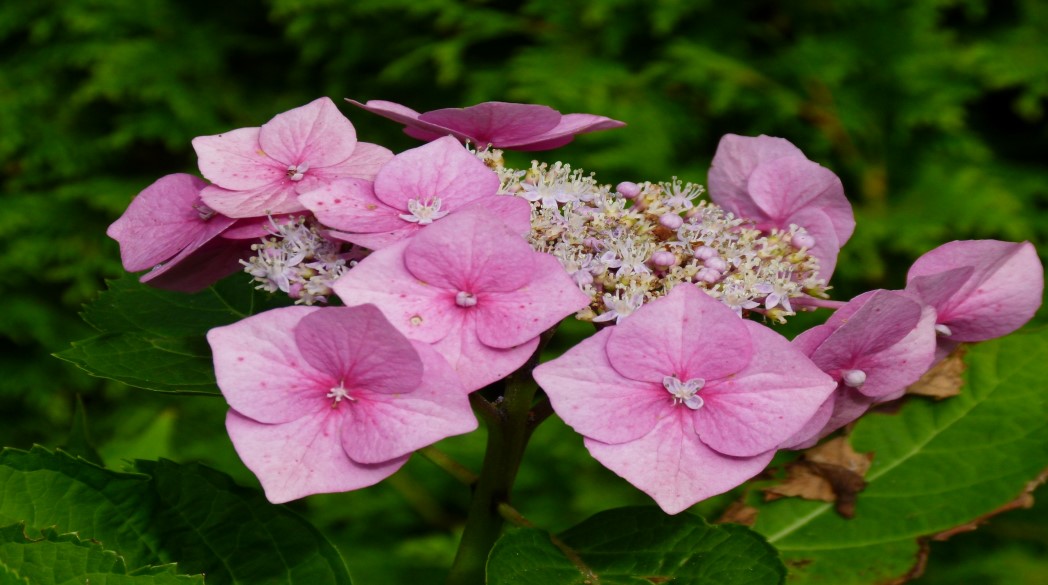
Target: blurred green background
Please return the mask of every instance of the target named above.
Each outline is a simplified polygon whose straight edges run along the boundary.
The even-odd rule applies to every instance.
[[[498,100],[548,104],[564,112],[597,113],[626,121],[625,129],[582,137],[561,151],[536,155],[596,171],[601,181],[683,179],[702,182],[719,138],[724,132],[784,136],[842,177],[859,225],[843,253],[833,282],[835,299],[876,287],[899,287],[913,258],[945,241],[968,238],[1032,240],[1044,254],[1048,220],[1048,3],[1037,0],[805,0],[795,1],[634,0],[505,2],[448,0],[35,0],[0,3],[0,228],[4,243],[0,251],[0,344],[0,439],[5,446],[62,445],[71,426],[76,394],[82,394],[93,438],[110,467],[137,457],[205,461],[248,483],[255,481],[236,459],[222,428],[225,407],[218,398],[170,398],[90,378],[48,355],[91,333],[77,316],[78,308],[121,271],[117,246],[103,234],[137,192],[164,173],[196,171],[191,138],[260,123],[320,96],[395,100],[421,111]],[[339,543],[359,583],[439,582],[454,551],[468,494],[419,458],[382,485],[352,494],[314,497],[296,505]],[[603,508],[646,500],[586,456],[580,439],[555,420],[537,432],[516,491],[518,507],[542,526],[560,530]],[[924,583],[1048,583],[1048,504],[999,517],[983,530],[936,544]],[[344,106],[361,139],[401,150],[417,145],[393,123]],[[441,445],[473,467],[480,465],[482,432]],[[529,157],[514,154],[510,163],[525,164]]]

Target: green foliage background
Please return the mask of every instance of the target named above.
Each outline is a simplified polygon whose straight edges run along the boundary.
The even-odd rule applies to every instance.
[[[101,456],[112,468],[136,457],[208,462],[251,484],[223,433],[224,404],[212,397],[172,398],[95,380],[48,356],[91,334],[75,313],[121,271],[117,247],[103,233],[136,193],[164,173],[196,171],[191,138],[263,123],[275,114],[322,96],[396,100],[421,111],[493,100],[545,103],[565,112],[592,112],[627,121],[627,129],[585,136],[556,153],[538,153],[596,171],[603,182],[669,178],[703,181],[718,139],[724,133],[783,135],[842,177],[859,226],[841,256],[833,296],[843,299],[873,287],[899,287],[912,259],[947,240],[970,238],[1032,240],[1044,254],[1048,222],[1048,43],[1048,4],[1035,0],[828,0],[715,2],[711,0],[494,1],[474,0],[228,0],[37,0],[0,3],[0,229],[4,243],[0,250],[0,337],[0,440],[4,446],[60,445],[72,424],[76,394],[81,394]],[[360,583],[386,582],[390,554],[400,561],[394,581],[439,579],[453,551],[467,495],[423,461],[414,461],[401,473],[378,487],[342,496],[318,496],[298,505],[338,541]],[[586,457],[579,439],[553,420],[537,434],[516,493],[524,512],[549,528],[564,529],[597,510],[645,500]],[[925,583],[1015,583],[1048,581],[1048,505],[998,518],[987,529],[935,546]],[[397,125],[345,106],[362,139],[400,150],[416,145]],[[474,467],[479,464],[482,441],[464,436],[444,445]]]

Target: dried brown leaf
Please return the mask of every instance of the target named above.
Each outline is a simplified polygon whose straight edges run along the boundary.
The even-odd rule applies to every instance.
[[[929,370],[916,382],[907,388],[907,394],[913,394],[935,398],[940,400],[952,396],[958,395],[963,384],[963,375],[966,369],[966,365],[963,358],[967,348],[962,344],[944,359]]]
[[[865,488],[866,483],[864,477],[868,470],[873,457],[872,453],[861,454],[854,451],[846,437],[838,437],[805,451],[800,459],[787,465],[787,479],[780,484],[765,489],[765,496],[768,501],[782,497],[799,497],[811,500],[834,502],[837,512],[844,517],[853,518],[856,495]]]
[[[734,523],[750,526],[755,524],[759,510],[756,508],[748,505],[743,501],[737,501],[732,503],[716,521],[716,523]]]

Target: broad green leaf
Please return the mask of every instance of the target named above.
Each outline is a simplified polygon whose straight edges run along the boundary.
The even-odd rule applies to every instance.
[[[41,538],[32,538],[26,535],[24,523],[0,528],[0,566],[6,567],[12,574],[22,576],[35,585],[80,585],[86,583],[104,583],[108,585],[187,585],[204,583],[204,576],[177,575],[177,566],[171,565],[144,567],[129,574],[124,561],[118,554],[104,549],[102,543],[83,541],[75,533],[59,534],[52,530],[45,530]]]
[[[489,585],[587,585],[598,582],[602,585],[637,585],[654,583],[740,585],[780,584],[784,582],[785,569],[776,552],[763,538],[743,526],[729,524],[712,526],[699,517],[685,513],[671,517],[653,507],[615,509],[599,513],[562,534],[559,543],[554,543],[548,533],[537,529],[519,529],[505,535],[497,542],[490,555],[487,568]]]
[[[830,504],[790,499],[756,504],[760,511],[754,528],[779,549],[791,571],[791,583],[844,585],[882,582],[903,576],[914,566],[921,551],[917,540],[968,523],[992,513],[1023,495],[1029,483],[1048,467],[1048,397],[1044,384],[1048,359],[1048,331],[1042,330],[975,345],[969,349],[967,381],[960,395],[940,402],[911,398],[897,414],[870,414],[857,424],[850,438],[855,451],[875,453],[867,478],[868,486],[859,495],[854,519],[848,520],[837,515]]]
[[[350,579],[341,556],[319,531],[298,515],[281,506],[269,504],[259,492],[237,486],[228,476],[198,464],[181,465],[165,460],[157,462],[137,461],[137,468],[153,477],[159,502],[153,524],[161,539],[165,551],[185,571],[206,573],[209,583],[231,583],[254,585],[293,583],[307,585],[335,584],[349,585]]]
[[[231,277],[201,292],[192,295],[153,288],[138,282],[132,275],[108,282],[110,288],[84,309],[83,318],[99,331],[100,335],[73,343],[71,348],[55,354],[60,358],[73,363],[93,375],[116,380],[134,386],[156,391],[189,394],[218,394],[213,372],[210,349],[204,336],[209,329],[234,322],[283,302],[279,298],[257,291],[243,278]]]
[[[29,452],[6,448],[0,454],[0,524],[24,523],[31,532],[53,527],[60,532],[77,532],[81,538],[97,540],[122,558],[134,574],[156,564],[177,562],[182,573],[206,574],[208,584],[266,584],[349,585],[350,579],[341,556],[317,529],[286,507],[269,504],[259,492],[239,487],[226,475],[199,465],[181,465],[168,461],[136,463],[139,473],[117,473],[65,453],[37,447]]]

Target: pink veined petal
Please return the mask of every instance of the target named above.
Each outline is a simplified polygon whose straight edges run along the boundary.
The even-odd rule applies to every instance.
[[[469,152],[452,137],[444,137],[423,146],[400,153],[380,170],[375,179],[374,191],[379,200],[395,208],[407,211],[410,200],[428,203],[439,197],[442,211],[452,211],[480,198],[494,196],[498,191],[500,184],[497,174]]]
[[[877,290],[866,293],[847,303],[858,308],[846,318],[833,320],[826,323],[837,327],[836,331],[826,339],[811,358],[825,372],[842,369],[858,369],[857,364],[865,357],[885,350],[898,343],[914,330],[921,318],[922,310],[919,304],[904,295],[885,290]]]
[[[429,141],[449,134],[449,130],[441,126],[424,122],[419,119],[420,113],[412,109],[397,103],[381,100],[373,100],[363,103],[347,98],[346,101],[365,110],[408,126],[405,131],[416,128],[431,133],[432,137],[423,139]],[[466,138],[463,134],[462,139]]]
[[[467,393],[457,375],[440,355],[427,344],[415,342],[414,345],[426,368],[420,386],[405,394],[362,394],[357,402],[348,405],[340,434],[343,448],[350,458],[361,463],[378,463],[402,456],[447,437],[462,434],[476,429],[478,424],[470,406]]]
[[[322,97],[308,104],[279,114],[260,128],[258,141],[261,147],[270,157],[286,165],[308,164],[310,168],[328,167],[343,162],[352,155],[357,143],[355,130],[352,124],[338,109],[329,97]]]
[[[975,271],[974,266],[962,266],[937,273],[913,277],[907,284],[906,290],[915,295],[918,300],[934,307],[943,305],[967,282],[971,279]]]
[[[842,243],[838,238],[835,227],[827,214],[820,208],[807,208],[799,211],[788,218],[782,228],[787,229],[791,223],[804,228],[815,240],[815,245],[810,248],[808,252],[819,261],[818,277],[829,281],[834,271]],[[766,230],[772,227],[780,227],[769,222],[765,223],[758,222],[758,227]]]
[[[470,309],[476,314],[477,334],[483,344],[497,348],[510,348],[529,341],[555,325],[562,319],[588,305],[589,297],[581,291],[556,258],[550,255],[539,254],[534,257],[534,275],[531,281],[523,287],[514,291],[485,293],[478,296],[476,305]]]
[[[273,183],[286,177],[287,165],[274,160],[259,146],[259,128],[242,128],[221,134],[194,138],[192,144],[198,156],[198,165],[203,176],[219,187],[232,190],[246,190],[259,188]]]
[[[432,344],[435,350],[443,356],[454,369],[461,379],[465,387],[471,392],[507,376],[523,365],[534,352],[540,339],[536,337],[518,346],[504,349],[487,347],[477,338],[475,318],[466,311],[461,322],[438,341]]]
[[[761,163],[788,156],[805,157],[801,151],[785,139],[766,136],[751,137],[727,134],[720,139],[709,173],[708,184],[711,199],[718,205],[743,217],[754,219],[763,218],[763,212],[752,199],[747,190],[747,183],[752,172]]]
[[[258,217],[304,211],[305,207],[299,201],[291,181],[282,178],[276,182],[250,189],[237,191],[226,190],[212,185],[206,186],[200,194],[204,203],[214,210],[230,217],[239,218]]]
[[[779,446],[780,449],[800,450],[809,448],[817,444],[823,430],[831,418],[838,393],[842,391],[840,386],[830,395],[816,411],[812,418],[798,431]]]
[[[190,293],[197,292],[242,269],[241,260],[251,256],[250,242],[244,241],[228,240],[217,236],[213,236],[199,246],[194,243],[173,258],[140,277],[140,282],[162,289]]]
[[[914,263],[907,276],[908,283],[921,276],[926,276],[965,266],[971,266],[974,270],[969,280],[947,299],[936,304],[939,323],[948,326],[952,333],[946,338],[953,341],[980,341],[1005,335],[1019,328],[1032,317],[1041,303],[1043,292],[1043,268],[1034,247],[1029,242],[1017,243],[988,240],[970,240],[947,243],[925,254]]]
[[[337,410],[327,409],[314,417],[308,416],[283,424],[263,424],[230,410],[226,419],[226,428],[239,456],[260,481],[269,501],[276,504],[283,503],[312,494],[342,492],[374,485],[397,471],[409,459],[408,455],[372,465],[359,464],[353,461],[345,454],[339,441],[339,428],[342,420]]]
[[[825,324],[815,326],[797,335],[797,336],[790,342],[805,355],[810,357],[814,352],[837,328]]]
[[[622,376],[610,365],[604,348],[613,329],[609,328],[585,339],[556,359],[537,366],[532,375],[546,393],[557,415],[577,432],[605,443],[614,444],[636,440],[650,432],[661,418],[672,415],[674,408],[671,397],[662,385],[634,380]]]
[[[391,151],[384,147],[370,143],[358,142],[351,156],[346,160],[326,166],[313,168],[310,173],[325,182],[343,178],[355,178],[373,180],[380,169],[395,157]]]
[[[407,126],[403,129],[404,134],[416,139],[429,142],[445,137],[450,136],[463,143],[471,139],[470,137],[453,131],[448,129],[441,129],[438,131],[430,131],[423,129],[412,124]]]
[[[333,285],[333,289],[345,305],[351,306],[369,303],[376,305],[393,325],[408,338],[429,343],[439,341],[451,331],[460,328],[465,315],[462,308],[455,305],[455,293],[423,283],[413,276],[404,266],[404,250],[411,241],[402,241],[374,252],[341,277]]]
[[[752,321],[742,321],[749,330],[754,349],[753,358],[745,369],[728,378],[707,381],[705,387],[697,394],[705,400],[703,407],[693,412],[695,429],[704,443],[722,454],[736,456],[754,456],[775,448],[795,434],[813,417],[820,406],[836,387],[836,383],[778,333]]]
[[[417,224],[411,224],[405,223],[404,227],[386,232],[374,233],[350,233],[331,230],[327,232],[327,236],[334,239],[351,243],[363,248],[374,250],[378,250],[402,241],[409,238],[421,229]]]
[[[762,471],[772,459],[775,450],[744,458],[729,457],[707,447],[693,431],[688,415],[681,410],[661,419],[652,431],[635,441],[610,445],[587,437],[584,442],[591,455],[605,466],[653,498],[663,511],[669,514],[677,514],[698,502],[736,487]]]
[[[524,238],[502,223],[500,219],[481,209],[473,208],[452,214],[428,226],[410,240],[405,251],[405,266],[415,278],[432,286],[454,292],[465,291],[470,293],[511,291],[521,288],[533,278],[535,259],[539,253],[534,251]]]
[[[515,196],[500,195],[489,197],[483,197],[475,200],[460,208],[459,211],[464,211],[476,208],[480,208],[495,216],[512,230],[522,236],[527,236],[531,230],[531,206],[525,199]]]
[[[228,403],[241,414],[261,423],[284,423],[329,410],[331,400],[325,396],[337,383],[334,375],[315,369],[303,355],[293,333],[301,319],[321,309],[316,307],[293,306],[275,309],[257,314],[227,326],[211,329],[206,336],[212,349],[217,383]]]
[[[900,391],[919,380],[922,375],[927,372],[935,361],[937,345],[935,326],[936,314],[934,308],[926,306],[922,311],[920,319],[913,329],[901,340],[881,352],[866,355],[856,362],[854,369],[862,370],[867,376],[863,385],[857,389],[859,393],[878,399],[883,399]]]
[[[682,381],[695,378],[711,379],[725,377],[743,369],[749,362],[754,350],[742,320],[730,309],[690,283],[686,283],[674,287],[670,294],[646,304],[616,325],[606,346],[610,364],[622,375],[632,379],[661,384],[666,376],[675,376]]]
[[[851,217],[851,208],[844,194],[843,187],[838,177],[831,171],[801,156],[792,156],[780,158],[759,164],[748,177],[747,190],[751,198],[772,221],[778,223],[780,228],[788,228],[788,218],[807,207],[814,207],[824,211],[832,219],[837,216],[844,224],[839,226],[835,224],[836,234],[839,241],[844,242],[849,238],[854,228],[854,221]]]
[[[217,215],[204,220],[196,206],[200,204],[200,192],[207,184],[200,179],[189,174],[173,174],[160,178],[136,196],[119,219],[109,226],[106,233],[120,244],[121,258],[125,269],[134,272],[150,268],[181,253],[188,248],[199,247],[232,224],[234,219]]]
[[[572,141],[575,135],[592,132],[617,128],[625,126],[625,123],[602,116],[589,114],[565,114],[555,127],[540,135],[534,136],[516,145],[502,141],[498,147],[522,151],[532,151],[547,150],[560,147]]]
[[[393,327],[373,304],[351,307],[328,307],[303,317],[293,330],[295,341],[307,362],[317,370],[331,375],[350,391],[360,390],[372,393],[409,393],[419,386],[422,380],[423,364],[412,343]]]
[[[548,106],[501,102],[486,102],[469,107],[440,109],[421,114],[417,120],[448,129],[468,137],[479,147],[483,147],[490,143],[497,147],[503,144],[513,144],[525,142],[532,137],[540,135],[554,128],[561,121],[561,114]]]
[[[279,226],[290,222],[301,215],[282,214],[273,216],[246,218],[239,219],[228,229],[220,233],[223,238],[234,240],[254,240],[270,236],[277,232]]]
[[[342,231],[370,233],[394,231],[405,227],[408,223],[399,216],[407,210],[397,209],[389,206],[376,198],[373,191],[373,183],[366,180],[345,177],[299,196],[300,203],[315,214],[318,220],[326,226]]]

